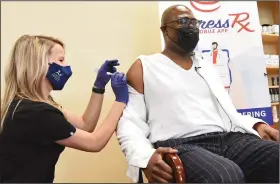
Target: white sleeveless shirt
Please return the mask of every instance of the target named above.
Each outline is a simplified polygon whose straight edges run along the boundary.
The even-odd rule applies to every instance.
[[[147,122],[150,128],[150,133],[149,138],[152,143],[169,139],[189,137],[212,132],[218,132],[225,131],[215,98],[207,84],[201,76],[195,71],[196,62],[194,57],[193,60],[193,64],[190,70],[185,70],[164,55],[159,53],[152,55],[139,57],[142,63],[143,69],[144,95],[147,111]]]

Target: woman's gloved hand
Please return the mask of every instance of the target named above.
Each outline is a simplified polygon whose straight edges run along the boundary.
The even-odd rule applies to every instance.
[[[117,70],[115,66],[121,65],[118,62],[118,60],[106,60],[104,64],[102,65],[98,71],[98,73],[96,79],[94,83],[94,86],[99,89],[105,89],[106,84],[108,83],[111,77],[111,76],[107,74],[107,72],[114,73],[117,71]]]
[[[111,85],[114,93],[116,97],[116,101],[121,102],[127,104],[129,97],[128,92],[128,88],[125,74],[123,73],[116,72],[115,74],[111,76]]]

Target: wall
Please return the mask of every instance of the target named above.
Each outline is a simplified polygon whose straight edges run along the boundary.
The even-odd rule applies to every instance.
[[[4,84],[4,71],[12,46],[18,37],[24,34],[38,34],[49,35],[61,39],[66,45],[66,58],[73,70],[73,75],[62,92],[55,93],[55,98],[67,109],[77,113],[81,114],[85,108],[91,93],[91,89],[96,75],[93,69],[100,66],[104,60],[118,58],[121,64],[119,71],[126,72],[130,66],[140,54],[149,54],[160,51],[160,37],[159,20],[157,2],[5,2],[1,2],[1,92],[3,92]],[[56,169],[56,178],[55,182],[131,182],[126,175],[127,164],[114,135],[109,143],[101,153],[91,154],[69,149],[62,154]],[[101,121],[109,111],[114,99],[110,85],[108,85],[101,117]]]

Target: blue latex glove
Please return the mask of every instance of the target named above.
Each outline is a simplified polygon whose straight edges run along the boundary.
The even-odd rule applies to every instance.
[[[111,76],[111,84],[113,91],[114,92],[116,97],[116,101],[125,103],[126,104],[127,104],[129,97],[128,92],[128,88],[125,74],[123,73],[116,72],[115,74]]]
[[[117,70],[115,66],[121,65],[118,62],[118,60],[106,60],[104,64],[102,65],[98,71],[98,73],[95,81],[94,84],[95,87],[101,89],[105,89],[106,84],[108,83],[111,77],[111,76],[107,74],[107,72],[114,73],[117,71]]]

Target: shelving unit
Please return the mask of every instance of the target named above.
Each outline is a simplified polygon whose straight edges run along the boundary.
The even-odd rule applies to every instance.
[[[272,106],[279,106],[279,102],[275,103],[271,103]]]
[[[271,34],[262,33],[262,38],[263,42],[268,43],[273,43],[277,44],[279,39],[279,35]]]
[[[271,24],[271,25],[275,24],[279,24],[279,2],[277,1],[257,1],[259,16],[261,26],[263,24]],[[262,39],[263,43],[264,53],[270,55],[279,55],[279,35],[262,33]],[[277,66],[268,66],[266,67],[267,71],[267,75],[268,79],[279,76],[279,65]],[[271,106],[276,106],[277,108],[278,114],[278,118],[280,118],[279,115],[279,102],[277,103],[271,103]],[[269,88],[279,88],[279,86],[272,86],[271,82],[269,79]],[[278,122],[274,122],[274,123],[273,127],[278,129],[279,121]]]
[[[279,88],[279,86],[269,86],[270,89]]]
[[[267,66],[267,70],[273,71],[277,71],[276,72],[279,70],[279,66]]]

